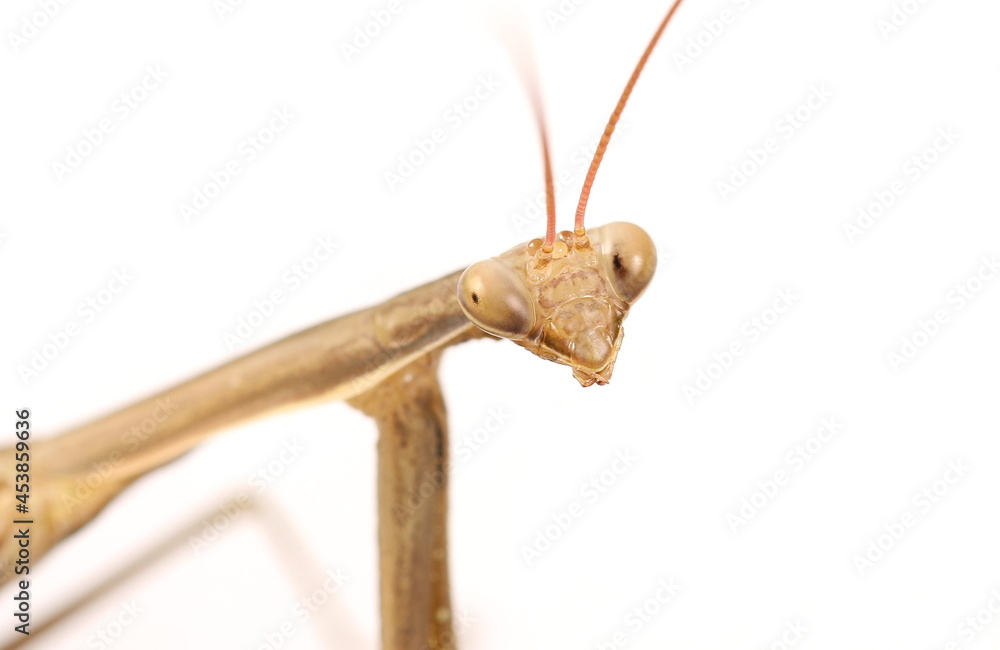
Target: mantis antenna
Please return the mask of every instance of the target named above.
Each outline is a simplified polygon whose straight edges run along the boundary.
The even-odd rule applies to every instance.
[[[656,31],[635,68],[608,122],[592,161],[584,182],[576,212],[575,234],[582,238],[585,234],[584,217],[594,179],[617,123],[636,82],[657,42],[683,0],[677,0],[668,12]],[[549,216],[549,231],[554,237],[554,209]],[[546,244],[550,241],[547,235]]]
[[[547,217],[546,233],[540,252],[544,255],[550,254],[553,250],[556,235],[556,219],[554,187],[548,132],[544,112],[543,102],[535,69],[524,58],[525,43],[518,43],[518,47],[512,51],[528,93],[539,132],[542,147],[544,170]],[[585,179],[576,212],[575,234],[581,241],[585,241],[584,217],[590,193],[596,174],[617,124],[634,87],[656,44],[683,0],[677,0],[663,19],[646,48],[635,68],[606,126]]]
[[[554,185],[547,130],[540,94],[533,83],[530,94],[539,128],[543,151],[547,213],[547,225],[546,234],[543,244],[543,250],[547,253],[552,251],[556,232],[556,217],[555,208]]]
[[[501,256],[478,262],[467,268],[458,282],[458,299],[464,315],[481,330],[493,336],[510,340],[541,357],[574,368],[574,377],[583,385],[608,384],[623,334],[621,324],[631,306],[647,288],[656,268],[656,247],[648,234],[636,225],[620,222],[607,224],[586,233],[582,222],[591,187],[613,132],[642,70],[682,0],[676,0],[658,27],[635,68],[605,128],[584,182],[577,213],[575,231],[563,231],[556,242],[554,191],[548,137],[539,88],[533,67],[524,64],[524,46],[514,52],[528,91],[541,138],[545,171],[548,218],[545,240],[536,239]]]
[[[538,129],[542,147],[544,169],[547,218],[547,229],[543,247],[545,253],[551,253],[556,235],[556,220],[554,186],[548,132],[543,102],[532,43],[527,36],[527,28],[522,17],[512,17],[507,14],[493,20],[494,25],[499,27],[500,35],[516,68],[526,91]]]

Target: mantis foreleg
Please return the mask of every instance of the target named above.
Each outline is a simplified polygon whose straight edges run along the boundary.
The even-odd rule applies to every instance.
[[[437,376],[439,351],[416,361],[350,403],[375,419],[379,429],[378,458],[378,503],[381,587],[382,650],[452,650],[456,647],[452,630],[447,551],[447,484],[448,450],[447,415]]]

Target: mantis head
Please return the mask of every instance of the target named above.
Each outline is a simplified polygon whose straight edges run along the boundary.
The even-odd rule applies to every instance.
[[[489,334],[511,340],[542,358],[572,367],[576,379],[584,386],[608,384],[623,335],[622,323],[632,304],[642,295],[656,270],[656,254],[654,244],[646,232],[633,224],[618,222],[593,229],[581,236],[569,231],[562,231],[551,252],[545,253],[543,240],[537,239],[497,257],[474,264],[465,271],[459,282],[458,296],[461,307],[470,321]]]
[[[608,384],[623,336],[622,324],[632,304],[643,294],[654,274],[657,261],[655,247],[649,235],[638,226],[620,221],[586,231],[584,216],[594,178],[624,106],[650,54],[682,0],[677,0],[657,29],[630,78],[608,122],[585,179],[577,209],[574,231],[562,231],[556,239],[554,187],[546,126],[537,85],[529,82],[529,92],[541,137],[544,162],[548,219],[546,236],[469,267],[460,278],[457,297],[466,316],[482,330],[497,337],[509,339],[545,359],[570,366],[581,385]],[[521,73],[533,82],[533,75]]]

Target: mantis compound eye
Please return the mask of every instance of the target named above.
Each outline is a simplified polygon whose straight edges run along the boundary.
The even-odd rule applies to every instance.
[[[655,246],[651,238],[641,227],[625,222],[614,222],[600,227],[600,243],[602,262],[617,294],[627,303],[632,304],[640,297],[649,284],[655,272],[657,261]]]
[[[533,328],[535,317],[531,299],[525,285],[510,268],[497,260],[491,259],[472,264],[459,279],[458,294],[459,302],[468,319],[488,333],[504,338],[516,340],[526,338]]]

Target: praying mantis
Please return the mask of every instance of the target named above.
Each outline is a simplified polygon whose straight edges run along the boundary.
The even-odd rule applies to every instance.
[[[582,387],[609,383],[623,338],[623,321],[650,284],[657,266],[656,246],[641,227],[623,221],[585,228],[586,209],[598,168],[634,86],[653,49],[683,0],[676,0],[656,29],[609,119],[584,181],[572,229],[557,233],[554,181],[547,129],[537,89],[530,90],[542,146],[547,218],[544,235],[379,304],[326,322],[241,356],[215,369],[68,432],[31,445],[32,561],[37,562],[46,552],[89,522],[137,479],[184,454],[219,431],[277,411],[323,401],[343,400],[375,419],[380,431],[378,464],[382,648],[457,648],[449,583],[447,547],[448,426],[436,369],[443,349],[476,338],[507,339],[543,359],[567,366]],[[18,546],[11,530],[5,530],[0,547],[5,580],[17,579]],[[435,491],[404,517],[399,507],[430,475],[438,477]],[[97,465],[108,468],[85,495],[68,496]],[[5,467],[13,466],[14,447],[3,451]],[[3,485],[6,496],[14,484],[9,479]]]

